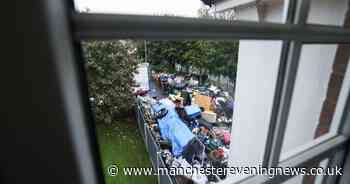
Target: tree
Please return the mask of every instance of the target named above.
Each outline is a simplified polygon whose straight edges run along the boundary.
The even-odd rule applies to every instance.
[[[175,72],[175,64],[182,64],[184,60],[183,55],[186,50],[186,42],[184,41],[168,41],[165,40],[161,41],[147,41],[147,52],[148,62],[153,65],[154,69],[164,71],[171,72],[171,73]],[[141,61],[144,61],[145,49],[144,51],[145,46],[143,42],[137,42],[137,53],[138,59],[139,57]]]
[[[184,68],[187,73],[192,73],[189,69],[191,68],[196,69],[198,76],[199,74],[200,83],[204,83],[207,75],[217,76],[219,81],[221,76],[227,76],[233,81],[236,75],[238,47],[238,41],[234,40],[222,41],[200,40],[172,41],[165,40],[161,41],[147,41],[147,50],[148,62],[152,65],[154,70],[173,73],[175,70],[175,64],[179,64],[182,70]],[[198,10],[199,18],[214,19],[218,18],[227,20],[231,20],[233,16],[223,17],[216,17],[210,12],[208,8],[204,7]],[[145,50],[144,42],[140,42],[137,47],[137,54],[139,59],[144,60]]]
[[[233,80],[235,76],[237,62],[238,42],[234,40],[232,41],[219,41],[199,40],[195,41],[191,40],[189,41],[147,41],[147,49],[148,61],[156,71],[160,71],[173,73],[175,70],[175,64],[180,64],[181,68],[185,68],[186,73],[191,73],[190,66],[198,70],[198,74],[202,83],[208,74],[220,77],[222,76],[226,76]],[[138,46],[138,56],[142,61],[144,57],[144,44],[140,43]]]
[[[92,105],[98,122],[111,123],[116,116],[122,116],[126,114],[130,114],[133,102],[132,87],[134,83],[133,79],[133,75],[136,71],[136,67],[137,65],[134,53],[134,47],[131,41],[94,41],[90,42],[84,42],[83,45],[84,52],[86,56],[86,67],[88,79],[89,94]]]

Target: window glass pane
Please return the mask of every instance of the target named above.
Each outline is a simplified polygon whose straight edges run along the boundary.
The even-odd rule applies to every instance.
[[[345,17],[349,17],[349,13],[346,15],[349,10],[349,1],[347,0],[311,0],[310,8],[308,18],[308,23],[317,24],[331,25],[340,26],[342,27],[346,25],[345,24],[349,25],[349,18]],[[346,18],[348,23],[345,23]]]
[[[258,21],[261,22],[274,22],[281,23],[285,22],[284,19],[286,14],[286,10],[288,3],[284,0],[264,0],[260,1],[248,0],[225,0],[223,1],[218,1],[212,6],[215,12],[217,17],[224,16],[228,14],[234,15],[234,19],[237,20]]]
[[[77,10],[82,12],[93,13],[105,13],[128,14],[151,15],[166,15],[173,16],[198,17],[198,11],[200,8],[204,8],[205,5],[199,0],[190,0],[192,1],[184,0],[149,0],[145,1],[139,0],[130,0],[126,1],[122,0],[75,0],[75,5]]]
[[[258,166],[262,164],[269,124],[272,106],[274,90],[276,83],[277,74],[280,57],[280,53],[282,45],[282,41],[250,41],[242,40],[240,43],[238,58],[238,66],[236,83],[235,100],[236,100],[232,130],[232,136],[229,166]],[[238,176],[233,176],[233,180],[241,178]]]
[[[301,173],[300,174],[289,179],[283,182],[283,184],[322,184],[324,177],[325,179],[324,175],[332,175],[329,177],[335,177],[333,176],[332,176],[334,172],[335,174],[335,168],[328,168],[329,159],[327,158],[320,162],[310,163],[310,164],[306,166],[310,168],[307,169],[303,168],[305,172],[305,174],[301,174],[302,171],[301,170],[297,171]],[[296,171],[301,168],[291,168],[294,169]]]
[[[121,174],[117,176],[111,176],[108,169],[113,165],[118,166],[121,172],[127,167],[150,168],[180,166],[185,168],[187,163],[191,166],[208,167],[227,167],[230,149],[232,119],[234,104],[234,91],[235,85],[239,42],[234,40],[220,41],[180,41],[154,40],[150,41],[136,40],[116,40],[112,41],[91,41],[82,43],[84,51],[89,91],[89,97],[96,121],[98,139],[104,172],[107,183],[156,183],[158,179],[162,181],[175,181],[200,180],[217,182],[219,178],[224,179],[227,174],[203,175],[191,179],[191,176],[169,176],[164,174],[158,178],[154,176],[147,176],[145,172],[139,176],[132,175],[128,176]]]
[[[318,45],[303,45],[301,52],[296,80],[285,134],[283,142],[282,153],[281,158],[282,160],[298,152],[306,149],[307,147],[322,141],[336,135],[350,86],[350,71],[349,61],[350,45],[338,44],[340,45],[333,44]]]
[[[85,69],[87,74],[89,98],[90,103],[95,120],[98,141],[102,163],[103,174],[105,175],[105,180],[107,184],[114,183],[157,183],[157,178],[153,176],[126,176],[122,174],[115,176],[117,168],[127,167],[151,167],[152,165],[147,153],[147,149],[144,145],[144,141],[140,138],[140,134],[137,130],[137,126],[136,122],[140,117],[136,116],[133,110],[135,101],[132,92],[132,82],[134,75],[133,73],[137,64],[132,42],[123,40],[124,41],[91,41],[82,43],[85,59]]]
[[[121,0],[75,0],[76,7],[77,11],[87,13],[105,13],[128,14],[148,15],[167,16],[193,17],[197,18],[216,19],[231,20],[229,21],[237,20],[241,20],[265,22],[277,22],[282,23],[286,14],[285,10],[287,5],[284,0],[265,0],[261,1],[245,0],[222,0],[224,1],[208,0],[151,0],[144,1],[136,0],[131,0],[127,1]]]
[[[82,43],[84,49],[86,70],[89,87],[89,97],[96,121],[98,139],[103,167],[107,183],[154,183],[158,180],[163,181],[169,180],[173,181],[188,180],[188,177],[163,175],[158,178],[153,176],[126,176],[122,174],[117,176],[111,176],[107,169],[112,165],[118,166],[121,173],[125,167],[168,167],[178,164],[180,156],[193,166],[222,168],[229,166],[260,166],[262,161],[268,129],[282,41],[278,41],[230,40],[223,41],[203,40],[179,40],[175,41],[161,40],[115,40],[113,41],[91,41]],[[217,182],[218,178],[225,179],[227,174],[210,175],[198,177],[208,181]],[[199,146],[190,151],[188,146],[193,138],[199,141]],[[162,126],[166,123],[176,127],[167,129]],[[164,114],[156,108],[164,106],[166,110]],[[196,160],[191,163],[187,159],[187,154],[194,156],[190,160]],[[237,176],[229,179],[233,181],[238,179],[242,176]],[[169,121],[165,119],[168,115],[174,118]]]

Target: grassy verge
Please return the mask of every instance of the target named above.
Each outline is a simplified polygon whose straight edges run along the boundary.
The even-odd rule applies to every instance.
[[[156,177],[152,176],[125,176],[121,173],[117,176],[108,176],[107,171],[107,167],[112,164],[115,164],[119,166],[119,171],[122,172],[122,167],[151,167],[151,165],[148,154],[141,136],[138,131],[137,126],[135,120],[122,120],[111,125],[107,125],[99,124],[97,127],[97,133],[100,150],[106,183],[107,184],[136,184],[140,183],[149,184],[153,184],[157,183]]]

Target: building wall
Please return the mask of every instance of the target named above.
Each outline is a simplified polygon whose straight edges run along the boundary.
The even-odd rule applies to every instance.
[[[320,116],[323,104],[326,99],[329,81],[333,70],[333,64],[336,58],[336,52],[338,48],[337,44],[316,44],[312,45],[304,45],[302,50],[299,67],[299,72],[296,81],[293,99],[286,131],[284,143],[282,149],[282,159],[295,153],[299,150],[298,147],[302,148],[307,145],[313,142],[317,127],[320,121]],[[348,0],[336,0],[331,3],[327,0],[312,0],[311,3],[308,22],[313,23],[339,25],[343,25],[346,11],[348,7]],[[335,133],[342,113],[343,103],[346,97],[345,90],[349,88],[349,84],[344,80],[343,93],[341,91],[334,115],[329,121],[331,121],[331,127],[330,134],[324,136],[330,136]],[[298,132],[298,137],[294,136]],[[339,83],[339,88],[342,86]]]
[[[251,6],[250,7],[246,7],[245,6],[244,11],[237,11],[236,9],[235,13],[236,11],[236,18],[239,20],[256,21],[259,21],[259,17],[258,12],[256,6]]]
[[[227,1],[222,1],[218,3],[215,5],[215,9],[217,12],[220,11],[224,11],[231,8],[244,4],[251,3],[251,2],[255,2],[257,0],[225,0]]]
[[[239,20],[256,21],[279,22],[283,22],[284,18],[283,11],[281,12],[286,4],[288,3],[283,3],[286,1],[284,0],[259,0],[261,1],[255,0],[224,0],[226,1],[221,1],[214,6],[215,11],[219,13],[221,12],[230,11],[233,9],[235,13],[235,18]],[[259,10],[257,8],[256,4],[264,5],[262,6],[261,6],[263,11],[266,11],[266,15],[258,15]],[[274,15],[278,15],[279,16],[274,16]]]
[[[302,49],[299,64],[299,69],[297,75],[292,101],[283,144],[281,157],[283,158],[287,155],[293,154],[297,148],[313,140],[319,120],[319,116],[321,112],[322,106],[325,99],[329,80],[332,69],[332,66],[335,56],[337,45],[304,45]]]
[[[281,41],[241,41],[238,56],[238,65],[235,96],[235,108],[231,133],[231,141],[230,149],[229,166],[259,166],[262,161],[268,129],[268,125],[271,111],[278,66],[278,62],[280,57]],[[232,180],[239,179],[240,177],[235,176]]]
[[[240,41],[240,45],[238,57],[238,68],[235,93],[236,107],[234,113],[234,120],[232,130],[229,166],[258,166],[261,162],[263,157],[270,116],[281,48],[281,42],[277,41]],[[300,69],[296,81],[295,92],[293,99],[282,152],[287,155],[289,150],[295,153],[296,148],[313,141],[323,103],[326,97],[328,83],[331,72],[337,45],[308,45],[303,48],[300,63]],[[329,1],[325,0],[313,0],[311,11],[309,18],[312,22],[322,22],[342,25],[343,18],[347,7],[346,0],[338,0],[329,8]],[[283,3],[267,8],[264,21],[282,22],[284,16],[283,11],[286,6]],[[258,12],[256,7],[237,9],[236,10],[238,20],[246,20],[259,21]],[[346,92],[350,87],[348,82],[343,88],[340,97],[340,102],[345,100]],[[284,182],[289,184],[294,183],[301,183],[303,177],[296,177]],[[339,120],[342,108],[340,103],[335,114],[334,120]],[[237,180],[245,176],[230,176],[232,181]],[[315,178],[317,183],[321,181],[320,178]],[[337,121],[332,124],[333,129]]]
[[[269,22],[281,23],[285,22],[286,11],[285,10],[287,7],[288,3],[285,3],[285,0],[264,0],[268,2],[265,3],[265,7],[264,11],[265,11],[264,21]],[[268,3],[269,2],[271,3]]]
[[[308,18],[308,22],[310,23],[319,24],[338,25],[343,25],[344,21],[344,16],[348,6],[348,0],[311,0],[310,10]]]
[[[248,41],[240,40],[238,59],[238,71],[237,75],[235,97],[236,107],[234,113],[231,141],[230,157],[229,162],[229,166],[259,166],[262,162],[270,117],[276,80],[282,42],[280,41]],[[259,21],[258,12],[256,6],[242,8],[243,11],[237,10],[237,16],[238,20]],[[277,20],[282,21],[283,5],[280,5],[277,9],[266,14],[266,21]],[[237,180],[245,176],[232,176],[231,180]]]

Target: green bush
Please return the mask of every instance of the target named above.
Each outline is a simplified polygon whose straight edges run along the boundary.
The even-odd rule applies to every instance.
[[[86,59],[86,69],[88,77],[88,84],[90,100],[95,113],[95,117],[98,122],[110,124],[116,116],[122,116],[131,112],[133,102],[132,87],[134,83],[133,79],[133,75],[136,70],[137,64],[133,52],[134,50],[131,41],[92,41],[90,42],[84,42],[83,47]]]

